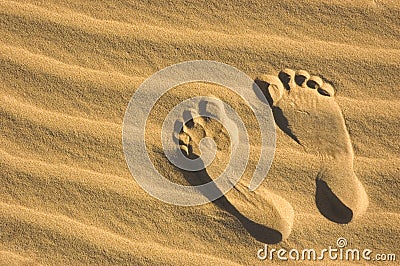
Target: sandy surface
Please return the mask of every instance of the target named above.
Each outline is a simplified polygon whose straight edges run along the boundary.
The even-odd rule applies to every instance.
[[[153,265],[253,265],[270,263],[257,259],[257,251],[267,243],[270,248],[321,249],[336,245],[337,238],[346,238],[350,248],[371,249],[374,253],[400,253],[400,180],[399,135],[400,117],[400,6],[397,0],[351,0],[191,1],[6,1],[0,1],[0,170],[0,265],[148,264]],[[319,121],[332,121],[316,131],[308,119],[294,124],[294,133],[300,136],[301,145],[277,126],[277,149],[272,167],[256,195],[248,194],[239,187],[216,202],[196,207],[182,207],[164,203],[152,197],[140,188],[128,170],[122,148],[122,123],[128,102],[141,83],[155,72],[175,63],[195,59],[217,60],[236,67],[255,79],[277,74],[282,68],[303,69],[330,82],[337,93],[326,104],[320,105],[324,113],[314,106],[307,111]],[[176,88],[159,101],[147,126],[148,149],[155,164],[175,182],[187,182],[187,174],[172,167],[161,153],[159,137],[162,119],[175,104],[188,97],[210,93],[232,105],[246,119],[252,146],[251,158],[245,176],[250,177],[258,159],[259,140],[251,112],[240,104],[240,99],[224,88],[201,84],[193,84]],[[321,212],[316,203],[316,179],[327,158],[335,158],[326,178],[354,214],[349,221],[337,220]],[[265,232],[254,232],[245,221],[246,217],[255,220],[264,218],[265,224],[284,234],[282,242]],[[223,151],[218,162],[207,171],[211,177],[218,174],[225,162]],[[295,112],[286,105],[279,105],[292,123]],[[334,179],[351,172],[363,185],[353,185],[354,179]],[[280,207],[281,212],[268,215],[269,206]],[[364,188],[368,199],[358,201]],[[326,260],[321,265],[338,263]],[[352,262],[363,266],[366,261]],[[349,169],[354,160],[354,171]]]

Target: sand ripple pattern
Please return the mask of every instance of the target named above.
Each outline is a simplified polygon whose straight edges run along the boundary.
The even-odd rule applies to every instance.
[[[314,155],[296,148],[284,134],[278,134],[276,156],[265,186],[294,203],[296,212],[293,233],[284,245],[299,248],[316,248],[330,245],[327,240],[343,236],[355,246],[367,246],[386,251],[400,250],[399,242],[392,235],[399,235],[400,189],[399,176],[400,78],[400,36],[399,5],[394,1],[291,1],[285,0],[253,1],[251,5],[238,1],[197,1],[189,3],[165,1],[141,2],[70,1],[66,2],[14,1],[4,0],[0,5],[0,264],[29,265],[127,264],[148,265],[156,264],[171,265],[233,265],[254,264],[256,250],[260,249],[260,243],[249,235],[235,216],[213,204],[192,208],[185,208],[161,203],[146,194],[132,179],[126,166],[122,149],[121,135],[124,112],[131,96],[147,76],[169,65],[195,59],[220,61],[236,67],[252,77],[286,67],[309,70],[335,82],[337,101],[342,110],[354,149],[356,171],[370,197],[370,208],[359,222],[343,226],[328,222],[320,215],[313,202],[314,181],[309,177],[318,161]],[[189,96],[179,91],[171,93],[171,99]],[[149,143],[150,147],[157,158],[158,143]],[[150,123],[155,132],[161,130],[161,125]],[[251,115],[243,108],[241,116]],[[253,151],[257,152],[257,143],[252,143]],[[235,96],[227,93],[227,99]]]

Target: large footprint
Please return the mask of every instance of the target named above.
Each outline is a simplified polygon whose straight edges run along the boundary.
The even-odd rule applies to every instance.
[[[179,141],[181,149],[187,157],[194,159],[200,157],[200,143],[203,138],[212,138],[216,144],[217,150],[226,156],[230,155],[230,149],[235,149],[238,139],[236,132],[237,128],[233,121],[229,119],[223,105],[220,101],[214,100],[208,97],[200,102],[196,111],[192,109],[189,113],[193,112],[201,115],[186,122],[179,133]],[[243,184],[240,180],[234,188],[229,191],[225,196],[226,198],[237,210],[242,215],[256,224],[267,227],[274,230],[280,234],[279,241],[287,238],[291,231],[293,223],[294,213],[291,205],[281,197],[276,195],[271,192],[262,194],[257,192],[257,190],[253,192],[248,189],[248,184]],[[183,114],[184,120],[188,120],[187,114]],[[228,131],[234,134],[229,135]],[[217,121],[220,120],[222,124]]]
[[[320,167],[319,174],[316,178],[317,187],[316,196],[317,207],[324,216],[332,221],[339,223],[347,223],[364,213],[368,205],[368,198],[363,186],[355,174],[353,168],[354,155],[351,142],[341,110],[334,98],[335,91],[329,83],[323,81],[320,77],[312,76],[306,71],[294,71],[290,69],[285,69],[276,76],[267,75],[261,78],[267,85],[267,96],[271,104],[277,125],[308,152],[317,155],[320,161]]]

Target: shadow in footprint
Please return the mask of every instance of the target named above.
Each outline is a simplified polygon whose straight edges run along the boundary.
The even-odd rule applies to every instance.
[[[337,223],[342,224],[346,224],[350,222],[353,217],[353,212],[341,202],[328,186],[327,183],[318,178],[317,177],[316,184],[316,190],[315,199],[317,207],[321,213],[323,215],[330,220]]]
[[[229,201],[224,195],[218,199],[213,201],[214,204],[221,209],[236,217],[253,238],[261,242],[268,244],[275,244],[282,241],[282,235],[280,232],[266,226],[257,223],[249,219],[245,216],[233,205]],[[212,181],[212,179],[207,172],[203,165],[203,170],[197,171],[187,171],[179,169],[183,174],[184,177],[190,185],[195,186],[208,183]],[[194,119],[190,112],[184,112],[184,120],[186,121],[185,125],[188,127],[194,127]],[[193,153],[191,145],[188,145],[188,153],[183,155],[188,158],[194,160],[200,157]],[[175,132],[179,132],[182,133],[183,122],[175,122],[174,128]],[[199,105],[200,113],[204,113],[207,111],[204,105]],[[221,191],[215,184],[210,190]],[[174,141],[178,144],[183,144],[175,136]]]
[[[317,177],[316,184],[316,190],[315,199],[317,207],[322,215],[323,215],[328,219],[334,222],[342,224],[347,224],[352,220],[353,216],[353,212],[339,200],[339,199],[332,191],[324,181]],[[283,111],[279,108],[273,105],[273,100],[271,95],[268,89],[270,85],[268,82],[258,79],[256,79],[255,82],[261,90],[266,98],[272,110],[275,121],[279,128],[294,140],[300,144],[300,142],[296,136],[294,135],[289,126],[288,119],[284,116]],[[282,80],[288,77],[283,76],[278,78]],[[287,79],[283,84],[287,83]],[[300,79],[299,83],[303,82]]]
[[[295,141],[299,144],[301,144],[299,140],[296,136],[291,130],[287,119],[284,115],[282,110],[279,107],[273,106],[273,101],[268,89],[270,85],[269,83],[259,79],[256,79],[255,82],[261,90],[262,91],[270,106],[272,110],[275,121],[279,128]],[[253,90],[256,91],[255,88],[256,88],[254,85]]]
[[[226,211],[237,218],[243,226],[249,233],[253,237],[257,240],[264,243],[269,244],[274,244],[278,243],[282,241],[282,237],[281,233],[277,231],[263,225],[254,222],[246,217],[237,210],[234,205],[231,204],[225,196],[218,199],[213,201],[213,205],[214,204],[221,209]],[[210,177],[205,169],[201,170],[192,172],[182,170],[185,179],[193,186],[204,184],[212,181],[212,178]],[[214,189],[219,190],[215,185]]]

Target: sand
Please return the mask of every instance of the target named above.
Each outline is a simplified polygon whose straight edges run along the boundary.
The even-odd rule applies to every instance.
[[[374,253],[398,253],[400,249],[400,180],[400,132],[400,3],[394,0],[349,0],[193,1],[5,1],[0,2],[0,144],[0,265],[117,265],[265,265],[272,261],[257,259],[257,251],[267,244],[269,248],[322,249],[335,245],[338,238],[346,238],[349,248],[371,249]],[[154,73],[172,64],[194,59],[213,60],[229,64],[270,86],[261,87],[275,109],[281,111],[290,124],[286,129],[275,112],[277,141],[274,162],[263,183],[254,194],[247,192],[245,180],[216,202],[194,207],[185,207],[164,203],[143,191],[130,173],[125,160],[122,145],[122,123],[129,100],[143,81]],[[147,124],[146,139],[150,156],[156,167],[172,181],[183,184],[201,183],[216,177],[224,168],[229,147],[224,141],[226,136],[209,125],[207,131],[220,142],[216,161],[201,173],[188,173],[174,168],[163,155],[160,139],[162,121],[173,106],[189,97],[211,94],[232,106],[244,118],[251,144],[250,159],[244,177],[248,181],[256,165],[260,151],[259,133],[254,116],[237,95],[220,86],[196,83],[179,86],[164,96],[155,107]],[[328,96],[308,86],[294,83],[294,74],[308,79],[308,73],[322,78],[330,87]],[[183,146],[196,145],[200,137],[189,128]],[[279,71],[286,68],[290,78],[287,84],[278,78]],[[337,265],[337,261],[326,260],[311,265]],[[272,263],[292,265],[293,261],[281,262],[276,258]],[[364,265],[366,261],[354,261],[353,264]]]

